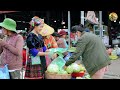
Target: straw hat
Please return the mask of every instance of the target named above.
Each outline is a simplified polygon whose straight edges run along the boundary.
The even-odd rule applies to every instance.
[[[44,24],[43,28],[40,32],[40,33],[42,36],[46,36],[50,35],[54,33],[54,29],[48,25],[46,24]]]

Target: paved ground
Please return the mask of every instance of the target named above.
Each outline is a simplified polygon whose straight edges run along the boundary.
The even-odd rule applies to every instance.
[[[112,63],[109,67],[109,71],[104,75],[104,79],[120,79],[120,58],[116,60],[112,60]]]
[[[111,66],[110,64],[108,72],[105,73],[104,78],[105,79],[120,79],[120,58],[116,60],[111,60]],[[79,63],[79,62],[78,61],[78,63]]]

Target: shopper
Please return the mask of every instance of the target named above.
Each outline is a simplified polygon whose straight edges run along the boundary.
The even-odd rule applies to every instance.
[[[76,51],[70,58],[67,62],[66,61],[65,67],[73,63],[77,60],[78,60],[78,59],[81,55],[82,57],[83,60],[82,60],[85,67],[88,72],[93,79],[102,79],[104,75],[104,74],[108,69],[108,65],[110,64],[110,60],[108,54],[107,54],[105,46],[102,41],[101,38],[94,34],[87,32],[84,31],[84,29],[83,25],[80,24],[80,25],[73,26],[71,31],[76,31],[76,35],[77,34],[79,38],[76,45]]]
[[[61,48],[68,49],[68,45],[66,41],[67,32],[63,30],[62,30],[58,33],[60,36],[60,37],[58,41],[57,42],[59,48]],[[68,56],[68,52],[65,52],[64,54],[64,58],[67,54]]]
[[[30,25],[32,29],[30,30],[32,30],[28,35],[26,40],[27,46],[28,50],[29,49],[28,53],[29,52],[28,54],[29,58],[28,57],[27,64],[25,74],[25,78],[28,79],[44,79],[44,76],[46,68],[46,62],[45,55],[49,54],[48,53],[43,51],[45,50],[43,49],[45,45],[44,46],[44,42],[42,36],[39,34],[42,29],[44,25],[44,20],[36,16],[34,16],[30,22]],[[37,60],[38,60],[39,63],[33,64],[34,58]]]
[[[57,32],[55,32],[51,35],[55,38],[56,42],[59,40],[60,36]]]
[[[62,30],[58,33],[60,36],[60,37],[58,41],[57,40],[58,47],[63,48],[68,48],[68,45],[66,41],[67,33],[66,31]]]
[[[24,43],[23,39],[21,35],[17,34],[16,25],[16,23],[13,19],[7,18],[6,17],[2,23],[0,23],[0,25],[2,28],[3,32],[5,36],[2,41],[2,39],[0,39],[0,46],[1,60],[1,64],[4,65],[8,64],[8,68],[10,73],[10,78],[13,79],[20,79],[20,72],[22,68],[22,51]]]

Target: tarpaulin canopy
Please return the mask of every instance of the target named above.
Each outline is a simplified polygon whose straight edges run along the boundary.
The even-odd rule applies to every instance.
[[[16,12],[18,11],[0,11],[0,14],[7,13]]]

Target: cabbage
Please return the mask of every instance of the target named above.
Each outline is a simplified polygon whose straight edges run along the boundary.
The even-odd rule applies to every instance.
[[[81,67],[80,71],[85,71],[86,70],[85,67]]]
[[[47,68],[47,71],[51,73],[58,73],[59,72],[59,68],[58,65],[54,64],[50,64]]]
[[[90,76],[91,75],[87,75],[86,74],[85,79],[91,79]]]
[[[76,77],[76,79],[84,79],[81,77]]]
[[[80,72],[80,71],[81,68],[78,64],[74,63],[70,66],[73,68],[73,72]]]
[[[57,73],[60,74],[68,74],[67,71],[63,70],[61,70]]]
[[[80,65],[80,71],[85,71],[86,70],[85,67],[80,64],[79,67]]]
[[[67,73],[71,74],[72,72],[73,74],[73,69],[70,64],[66,69]]]

